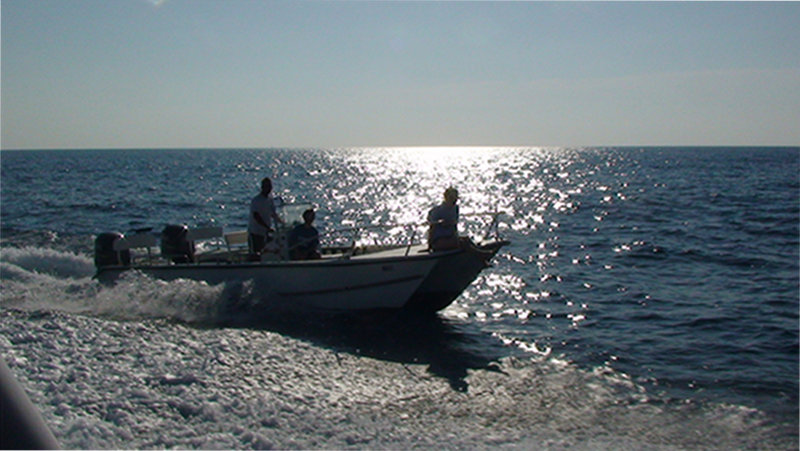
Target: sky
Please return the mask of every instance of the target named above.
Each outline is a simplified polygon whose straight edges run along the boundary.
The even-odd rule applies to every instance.
[[[0,149],[216,147],[489,146],[734,145],[800,145],[800,3],[734,2],[454,2],[197,0],[3,0],[0,5],[2,52],[0,56]]]

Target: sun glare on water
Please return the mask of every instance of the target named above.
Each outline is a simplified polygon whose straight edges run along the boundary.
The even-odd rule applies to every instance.
[[[568,153],[553,149],[525,147],[378,147],[337,149],[333,154],[342,170],[331,189],[323,194],[330,199],[325,204],[328,209],[341,211],[341,215],[332,218],[337,224],[414,225],[418,231],[425,230],[429,210],[443,201],[444,191],[451,186],[459,191],[460,231],[470,236],[485,237],[499,213],[499,230],[512,229],[516,232],[527,233],[538,228],[553,226],[546,219],[548,212],[556,201],[566,204],[570,200],[549,191],[555,181],[560,186],[565,180],[550,173],[564,173],[567,169],[555,171],[553,165],[562,168],[572,158]]]
[[[381,186],[381,190],[392,195],[376,197],[375,201],[384,209],[393,212],[394,220],[403,223],[417,223],[424,221],[425,213],[432,206],[441,202],[444,190],[451,186],[459,190],[462,212],[494,210],[499,202],[499,193],[494,174],[503,169],[497,166],[498,156],[508,153],[509,149],[485,147],[398,147],[399,148],[364,149],[353,156],[351,161],[361,166],[363,171],[373,180],[372,186]]]
[[[416,166],[422,171],[435,173],[440,172],[448,173],[453,170],[459,170],[475,162],[476,159],[483,160],[499,149],[487,147],[463,147],[451,146],[443,147],[408,147],[393,149],[397,156],[407,161],[408,164]]]

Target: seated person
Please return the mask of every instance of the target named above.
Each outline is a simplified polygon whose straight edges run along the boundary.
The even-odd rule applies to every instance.
[[[430,210],[427,218],[430,226],[428,233],[429,248],[434,251],[442,250],[455,249],[459,247],[459,241],[457,229],[457,225],[459,216],[459,208],[456,204],[458,197],[458,191],[451,187],[446,190],[444,194],[444,202]]]
[[[309,209],[303,212],[304,223],[297,226],[290,232],[288,239],[290,258],[293,260],[309,260],[322,258],[319,251],[319,234],[316,228],[312,224],[315,218],[315,213],[313,209]]]

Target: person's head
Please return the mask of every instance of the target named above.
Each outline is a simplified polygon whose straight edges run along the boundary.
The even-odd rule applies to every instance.
[[[450,187],[445,190],[444,194],[444,198],[445,202],[451,205],[454,205],[458,199],[458,190],[452,187]]]
[[[261,184],[261,193],[266,196],[267,195],[271,193],[272,189],[272,183],[270,178],[266,177],[262,179]]]
[[[310,225],[312,224],[315,218],[315,213],[313,209],[308,209],[304,211],[302,216],[305,223],[305,224]]]

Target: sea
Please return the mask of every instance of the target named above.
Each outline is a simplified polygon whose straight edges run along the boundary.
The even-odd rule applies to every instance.
[[[246,149],[143,149],[0,151],[0,353],[63,448],[122,449],[614,449],[798,449],[798,322],[800,279],[800,147],[588,147],[584,148],[486,147]],[[245,229],[249,204],[263,177],[270,177],[282,203],[313,203],[324,245],[340,230],[372,225],[364,241],[420,239],[416,230],[450,185],[460,191],[461,233],[480,241],[497,235],[510,242],[452,305],[435,315],[340,316],[327,314],[226,316],[215,306],[259,295],[240,288],[183,280],[164,282],[133,272],[111,286],[95,281],[94,239],[98,234],[177,224],[223,226],[226,231]],[[496,230],[485,217],[497,214]]]

